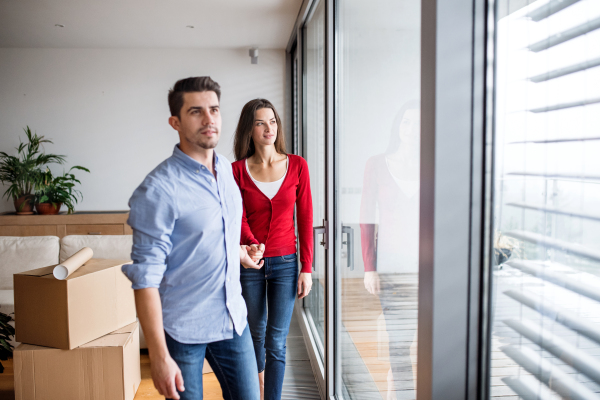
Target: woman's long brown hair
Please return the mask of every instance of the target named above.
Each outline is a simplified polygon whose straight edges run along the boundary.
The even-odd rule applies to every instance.
[[[254,125],[256,111],[265,108],[269,108],[273,110],[277,125],[277,133],[274,145],[276,150],[280,154],[286,154],[285,141],[283,127],[279,116],[275,108],[271,102],[265,99],[255,99],[250,101],[243,107],[235,133],[234,146],[235,159],[240,160],[251,157],[255,152],[255,146],[252,137],[252,132]]]

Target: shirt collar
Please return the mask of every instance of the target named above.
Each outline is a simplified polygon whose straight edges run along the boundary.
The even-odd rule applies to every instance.
[[[195,160],[179,149],[179,144],[175,144],[173,152],[173,157],[186,167],[191,169],[195,171],[205,166],[201,163]],[[218,170],[219,163],[220,161],[220,157],[217,152],[213,150],[213,162],[215,170]]]

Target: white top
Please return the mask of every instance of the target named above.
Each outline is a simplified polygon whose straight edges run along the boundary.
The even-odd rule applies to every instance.
[[[397,178],[392,172],[389,163],[387,156],[385,159],[388,170],[393,179],[399,187],[401,191],[405,194],[406,197],[411,198],[419,192],[420,186],[420,180],[405,180]]]
[[[252,180],[262,193],[270,199],[272,199],[278,192],[286,176],[289,163],[289,158],[286,162],[286,170],[282,178],[276,181],[272,182],[262,182],[258,181],[254,178],[250,172],[247,160],[246,158],[245,164],[248,174]]]

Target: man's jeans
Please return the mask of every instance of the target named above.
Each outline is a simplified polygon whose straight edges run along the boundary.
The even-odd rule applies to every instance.
[[[264,400],[280,400],[285,370],[286,350],[286,339],[288,334],[297,291],[298,269],[296,254],[289,255],[264,258],[264,267],[258,270],[241,268],[240,280],[242,287],[242,294],[246,302],[248,310],[248,321],[252,335],[257,366],[259,372],[265,371],[265,377]]]
[[[212,368],[222,388],[224,400],[259,400],[260,394],[255,357],[253,351],[252,342],[248,326],[240,337],[234,330],[233,338],[205,344],[185,344],[177,342],[165,332],[167,345],[170,354],[181,370],[184,382],[185,391],[179,393],[181,400],[201,400],[203,396],[203,379],[202,370],[205,356]]]

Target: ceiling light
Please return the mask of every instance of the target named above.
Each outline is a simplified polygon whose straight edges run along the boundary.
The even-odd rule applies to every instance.
[[[55,24],[55,28],[56,27],[64,28],[66,26],[62,24]]]
[[[187,25],[186,28],[194,29],[193,28],[195,27],[192,25]]]

